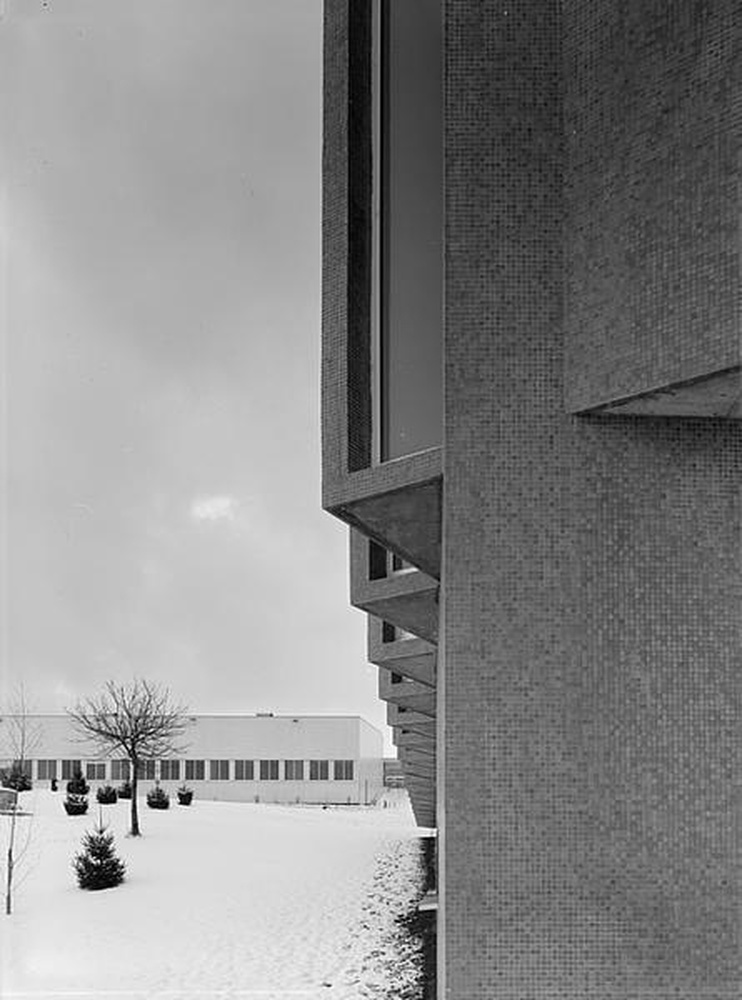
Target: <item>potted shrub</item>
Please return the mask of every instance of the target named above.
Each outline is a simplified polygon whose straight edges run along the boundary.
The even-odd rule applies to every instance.
[[[96,793],[97,801],[102,804],[112,804],[116,803],[118,796],[116,789],[108,784],[99,788]]]
[[[88,796],[90,788],[85,779],[79,766],[73,772],[72,778],[67,782],[66,791],[73,795]]]
[[[63,803],[64,808],[68,815],[82,815],[86,813],[88,808],[88,800],[86,795],[68,792]]]
[[[169,797],[165,791],[158,785],[147,793],[147,803],[150,808],[157,809],[168,809],[170,802]]]
[[[193,790],[183,783],[177,790],[178,800],[179,804],[187,806],[191,804],[193,797]]]
[[[117,794],[119,799],[132,799],[132,788],[130,780],[126,780],[118,787]]]
[[[30,776],[23,767],[19,761],[15,761],[10,768],[4,769],[0,773],[0,782],[4,788],[8,788],[20,792],[31,790],[32,786],[32,782]]]

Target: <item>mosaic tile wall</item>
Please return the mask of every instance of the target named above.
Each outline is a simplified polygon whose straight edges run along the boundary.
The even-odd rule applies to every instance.
[[[652,2],[638,0],[569,0],[562,4],[565,112],[566,237],[566,393],[570,409],[580,409],[740,364],[740,182],[742,14],[738,0]]]
[[[572,417],[565,413],[563,366],[563,151],[558,10],[557,2],[446,2],[446,302],[443,578],[444,621],[439,746],[442,763],[442,996],[456,1000],[733,1000],[742,982],[739,818],[736,797],[742,760],[740,486],[742,431],[738,423],[671,418]]]

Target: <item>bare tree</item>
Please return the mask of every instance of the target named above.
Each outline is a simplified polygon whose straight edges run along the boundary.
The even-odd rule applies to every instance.
[[[40,729],[37,723],[33,723],[29,718],[28,706],[24,686],[20,684],[11,704],[9,714],[2,717],[3,746],[7,756],[12,760],[9,775],[4,776],[3,784],[16,790],[15,800],[10,808],[10,824],[6,857],[5,902],[5,913],[9,916],[12,912],[14,881],[18,867],[29,847],[31,830],[30,822],[25,837],[18,847],[17,840],[19,809],[18,795],[20,790],[26,790],[31,787],[30,760],[40,745]]]
[[[149,681],[137,679],[126,685],[108,681],[102,694],[79,701],[74,709],[67,711],[79,742],[91,742],[103,755],[119,754],[129,760],[131,772],[131,836],[140,836],[137,797],[137,791],[140,766],[144,761],[172,757],[184,751],[178,741],[189,725],[186,707],[172,704],[169,690]]]

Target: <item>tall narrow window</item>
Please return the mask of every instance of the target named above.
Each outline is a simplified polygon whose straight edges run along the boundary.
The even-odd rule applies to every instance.
[[[279,761],[276,759],[264,759],[260,761],[260,780],[279,780]]]
[[[386,461],[439,445],[442,432],[442,117],[441,0],[380,0],[377,30],[377,100],[375,166],[376,244],[376,402],[374,406],[379,460]]]
[[[123,759],[119,759],[111,761],[111,780],[118,781],[128,781],[130,778],[130,764],[129,760]]]
[[[39,759],[37,762],[37,776],[39,780],[52,780],[57,778],[57,763],[56,759],[51,759],[45,760]]]
[[[284,770],[285,780],[303,780],[304,776],[304,764],[303,760],[285,760]]]
[[[155,760],[143,760],[138,763],[137,770],[137,776],[139,779],[150,780],[155,780],[156,774],[155,775],[156,764]]]
[[[210,760],[209,776],[211,780],[229,780],[229,760],[220,759],[216,760]]]
[[[328,780],[329,776],[329,760],[310,760],[310,780]]]
[[[334,780],[353,780],[354,772],[354,764],[353,760],[335,760],[334,765],[333,774]]]
[[[68,780],[72,778],[74,773],[81,769],[81,760],[62,760],[62,780]]]
[[[180,780],[180,760],[160,760],[160,778],[163,780]]]
[[[235,768],[234,772],[235,780],[254,780],[254,762],[252,759],[248,760],[241,759],[234,762]]]
[[[384,579],[387,575],[387,550],[374,540],[368,539],[368,574],[370,580]]]
[[[205,780],[205,760],[185,760],[185,778],[187,781],[200,780]]]

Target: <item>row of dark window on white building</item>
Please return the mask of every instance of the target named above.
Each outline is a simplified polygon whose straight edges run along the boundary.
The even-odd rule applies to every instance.
[[[335,780],[349,781],[354,779],[354,760],[261,759],[257,760],[204,759],[168,760],[143,760],[138,766],[138,777],[145,780],[225,781],[284,780]],[[88,781],[126,781],[131,777],[129,760],[93,761],[61,760],[61,780],[70,780],[76,771],[81,771]],[[59,775],[56,758],[22,762],[25,772],[40,781],[57,779]]]

